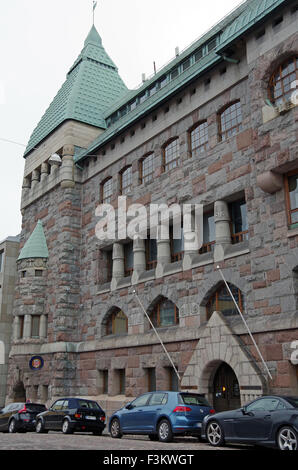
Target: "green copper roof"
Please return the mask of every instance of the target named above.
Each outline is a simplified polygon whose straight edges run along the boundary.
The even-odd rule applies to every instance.
[[[83,49],[66,76],[66,80],[36,127],[31,136],[24,155],[25,156],[33,149],[56,128],[65,121],[71,119],[105,129],[106,127],[104,114],[109,106],[120,97],[128,91],[126,86],[120,77],[117,68],[106,52],[102,45],[102,39],[93,25],[85,41]]]
[[[39,220],[34,230],[25,244],[22,249],[19,255],[18,260],[33,258],[48,258],[48,249],[46,239],[44,233],[42,222]]]

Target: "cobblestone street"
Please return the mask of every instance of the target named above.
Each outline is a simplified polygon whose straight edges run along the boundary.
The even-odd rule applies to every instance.
[[[130,436],[116,440],[106,435],[100,437],[86,434],[63,435],[61,432],[50,432],[47,434],[38,434],[29,432],[24,434],[20,433],[13,434],[3,433],[0,434],[0,450],[115,450],[119,451],[124,450],[150,450],[154,451],[165,450],[172,452],[177,450],[186,452],[190,451],[209,450],[214,450],[206,443],[201,443],[193,438],[177,438],[174,442],[170,443],[151,442],[146,436]],[[219,450],[233,450],[246,449],[247,446],[228,446],[220,448]]]

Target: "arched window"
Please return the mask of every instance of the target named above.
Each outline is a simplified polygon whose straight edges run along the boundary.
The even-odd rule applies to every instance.
[[[104,181],[101,186],[101,199],[102,203],[104,203],[108,204],[111,202],[113,193],[113,181],[112,177],[110,177]]]
[[[269,83],[268,91],[269,99],[273,104],[278,105],[285,103],[290,101],[291,95],[294,90],[290,85],[296,80],[298,80],[298,56],[296,56],[288,59],[280,65],[271,77]]]
[[[105,334],[106,336],[111,335],[118,335],[127,334],[128,330],[128,320],[126,316],[121,309],[117,308],[114,308],[108,317],[106,322],[105,329]]]
[[[156,303],[151,313],[150,312],[150,317],[151,321],[155,327],[166,327],[173,326],[179,323],[179,310],[175,304],[166,298],[162,298],[159,302]]]
[[[219,116],[219,132],[220,140],[224,141],[229,138],[236,134],[241,130],[242,126],[242,112],[240,100],[230,104],[220,111]]]
[[[233,301],[224,283],[221,283],[215,293],[212,294],[208,301],[206,305],[207,315],[208,320],[214,311],[220,311],[226,316],[236,315],[239,314]],[[230,289],[239,307],[241,312],[243,313],[245,308],[244,301],[244,297],[240,289],[229,283],[228,284]]]

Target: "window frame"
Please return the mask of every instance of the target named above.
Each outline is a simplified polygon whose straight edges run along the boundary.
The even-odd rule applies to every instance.
[[[247,217],[247,204],[245,198],[244,198],[237,200],[230,203],[229,206],[230,224],[230,228],[231,240],[233,245],[239,243],[244,242],[242,241],[248,240],[249,234],[248,222]],[[233,220],[232,216],[231,205],[236,203],[240,203],[238,204],[244,203],[246,207],[246,221],[247,229],[239,232],[235,232],[234,227],[235,220]]]
[[[176,304],[169,299],[164,297],[158,301],[154,306],[153,310],[150,312],[149,316],[151,321],[155,328],[166,328],[175,326],[179,325],[179,310]],[[174,308],[174,323],[170,324],[171,325],[161,325],[160,318],[160,308],[163,302],[167,302],[165,301],[169,301],[173,304]],[[156,314],[156,323],[154,323],[154,318],[153,318]],[[151,324],[149,328],[152,328]]]
[[[226,141],[230,138],[234,137],[242,128],[243,117],[242,114],[242,106],[241,101],[242,100],[238,99],[228,103],[228,104],[219,110],[218,115],[219,136],[219,140],[222,142]],[[232,126],[223,130],[223,116],[226,116],[226,114],[228,110],[232,110],[231,108],[239,103],[239,107],[241,115],[241,122],[234,126]],[[225,121],[225,125],[231,121],[231,119],[226,119]],[[230,134],[228,133],[233,132]]]
[[[177,136],[172,138],[163,145],[162,150],[162,162],[163,172],[167,172],[174,169],[179,167],[181,162],[180,153],[179,140],[179,136],[178,138]],[[177,143],[176,144],[175,158],[171,158],[170,160],[167,160],[167,156],[169,156],[173,153],[171,150],[171,153],[167,155],[167,150],[173,143]]]
[[[296,226],[297,225],[298,227],[298,222],[293,222],[292,219],[292,213],[294,212],[298,212],[298,207],[294,209],[291,208],[290,194],[289,187],[289,180],[288,182],[289,177],[293,176],[297,174],[298,176],[298,169],[295,169],[290,172],[284,175],[285,196],[286,205],[287,219],[289,228],[294,225]]]
[[[109,177],[107,177],[101,184],[100,195],[100,199],[102,204],[110,204],[112,200],[113,192],[113,177],[111,176]],[[111,194],[109,194],[106,196],[105,197],[104,190],[105,192],[104,188],[107,183],[108,183],[111,182]]]
[[[114,335],[116,336],[120,336],[128,334],[128,319],[123,310],[119,308],[115,308],[109,315],[106,321],[105,328],[105,335],[103,336],[110,336]],[[117,315],[121,312],[122,312],[126,319],[126,331],[123,333],[117,333],[115,330],[115,322]]]
[[[222,282],[217,288],[209,297],[207,302],[206,303],[206,307],[207,319],[209,320],[214,310],[211,312],[209,311],[210,307],[213,303],[215,297],[215,311],[221,311],[219,307],[219,295],[223,288],[227,289],[226,288],[225,284]],[[245,313],[244,308],[244,295],[240,288],[239,288],[233,284],[229,283],[228,284],[230,288],[230,289],[234,287],[238,292],[238,305],[242,314]],[[232,298],[231,297],[231,302],[233,302]],[[232,315],[227,315],[230,316],[234,316]],[[225,315],[224,313],[223,311],[223,315]]]
[[[285,99],[288,92],[285,92],[284,88],[285,84],[284,85],[284,80],[292,74],[296,73],[296,80],[298,80],[298,55],[294,55],[289,57],[278,65],[272,74],[269,80],[267,90],[267,94],[270,101],[273,105],[279,106],[281,104],[276,102],[280,100],[285,104],[291,101],[289,99]],[[294,70],[283,77],[282,74],[283,66],[288,63],[289,64],[292,59],[294,62]],[[275,98],[274,94],[277,81],[280,81],[281,85],[282,94],[277,98]],[[275,80],[277,73],[279,76],[279,80]]]
[[[150,152],[143,156],[139,161],[139,182],[140,184],[144,184],[149,183],[153,181],[155,168],[154,167],[154,152]],[[152,160],[149,165],[150,170],[152,167],[152,171],[145,175],[144,174],[144,162],[148,159],[150,158],[151,156]]]
[[[205,152],[209,149],[209,127],[207,119],[200,121],[195,124],[189,129],[188,134],[190,157],[197,157]],[[197,130],[203,125],[205,126],[204,133],[204,137],[207,133],[207,141],[201,144],[194,147],[193,145],[193,141],[192,134]],[[200,141],[200,135],[198,140],[197,138],[196,141]]]
[[[123,168],[120,172],[120,193],[121,195],[125,195],[131,192],[132,190],[133,183],[132,178],[132,165],[127,165],[127,166]],[[128,170],[130,174],[129,179],[130,177],[130,183],[128,184],[123,185],[124,180],[124,176]]]

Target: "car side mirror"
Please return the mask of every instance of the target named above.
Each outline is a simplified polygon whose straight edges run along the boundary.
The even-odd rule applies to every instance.
[[[242,413],[243,415],[254,416],[254,413],[250,411],[247,411],[247,406],[246,408],[245,406],[241,408]]]
[[[130,403],[129,403],[124,407],[129,410],[135,407]]]

